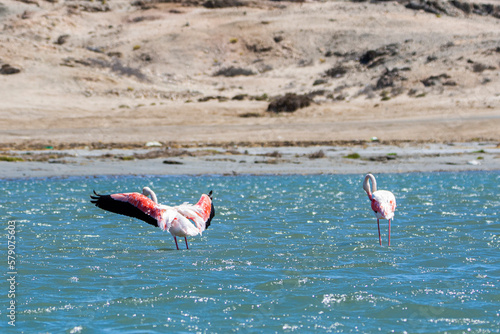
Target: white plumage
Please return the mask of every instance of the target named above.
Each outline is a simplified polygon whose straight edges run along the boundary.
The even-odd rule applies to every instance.
[[[372,174],[367,174],[364,179],[363,188],[366,192],[371,202],[371,207],[377,219],[378,230],[379,234],[379,244],[382,245],[381,238],[379,220],[382,219],[387,219],[389,227],[388,228],[388,244],[390,247],[391,224],[391,220],[393,219],[396,206],[396,201],[395,197],[392,192],[384,190],[377,190],[377,184],[375,178]],[[369,182],[371,181],[373,189],[373,194]]]

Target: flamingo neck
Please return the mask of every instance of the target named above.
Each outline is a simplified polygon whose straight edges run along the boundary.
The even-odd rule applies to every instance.
[[[377,191],[377,186],[375,177],[371,174],[367,174],[364,179],[363,185],[363,189],[366,191],[368,196],[371,201],[372,199],[372,190],[369,183],[371,180],[373,191],[373,192]]]
[[[143,194],[146,196],[150,196],[152,201],[157,204],[158,203],[156,195],[149,187],[144,187],[143,190]]]

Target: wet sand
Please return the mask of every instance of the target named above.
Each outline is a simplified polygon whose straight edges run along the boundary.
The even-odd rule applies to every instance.
[[[438,144],[422,143],[401,143],[397,145],[383,145],[377,142],[360,145],[338,146],[320,146],[294,147],[290,146],[272,147],[244,147],[240,146],[224,147],[169,148],[117,149],[77,149],[34,151],[11,151],[9,156],[13,160],[25,161],[0,161],[1,178],[57,177],[109,175],[231,175],[250,174],[254,175],[273,174],[346,174],[426,172],[445,171],[459,171],[500,170],[500,147],[497,143],[487,142]]]

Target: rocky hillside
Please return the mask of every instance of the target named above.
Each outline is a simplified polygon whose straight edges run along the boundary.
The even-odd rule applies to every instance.
[[[233,0],[184,1],[140,0],[129,1],[41,0],[0,0],[0,71],[1,126],[5,127],[18,116],[18,125],[25,130],[38,128],[31,119],[51,119],[53,123],[62,116],[85,122],[105,115],[114,116],[125,110],[161,108],[173,102],[197,109],[214,102],[226,102],[227,111],[246,117],[259,116],[266,111],[292,111],[298,108],[325,106],[341,109],[354,103],[372,108],[389,101],[400,101],[403,105],[423,106],[450,110],[456,106],[472,104],[481,108],[498,108],[500,92],[500,6],[493,3],[461,0],[339,1],[255,1]],[[123,118],[134,116],[123,112]]]

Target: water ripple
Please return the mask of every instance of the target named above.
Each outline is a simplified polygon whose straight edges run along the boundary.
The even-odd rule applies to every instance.
[[[341,332],[495,332],[500,328],[499,301],[499,259],[500,237],[498,172],[469,173],[385,174],[377,178],[380,188],[393,190],[399,204],[392,227],[391,247],[387,247],[387,221],[380,222],[384,246],[379,246],[376,219],[370,211],[368,200],[361,187],[362,175],[195,177],[115,177],[17,180],[1,181],[8,196],[0,206],[2,216],[17,222],[19,269],[18,326],[26,332],[266,332],[318,331]],[[214,189],[217,216],[202,237],[190,238],[190,250],[177,251],[170,235],[141,222],[101,211],[91,205],[88,197],[92,189],[105,193],[120,191],[140,191],[144,185],[157,190],[160,203],[196,202],[201,192]]]

